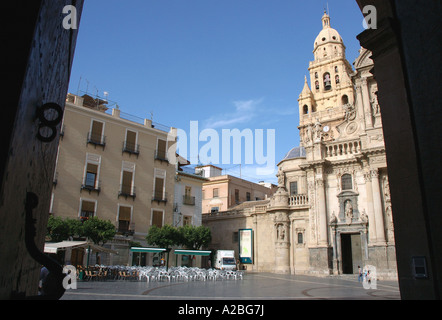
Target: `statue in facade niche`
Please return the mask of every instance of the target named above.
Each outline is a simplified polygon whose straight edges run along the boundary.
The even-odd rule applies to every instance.
[[[351,221],[353,218],[353,208],[352,204],[350,200],[347,200],[345,203],[345,213],[346,219],[347,221]]]
[[[380,108],[377,95],[377,92],[373,92],[372,94],[373,98],[370,101],[372,107],[373,115],[376,115],[380,113]]]
[[[277,240],[280,241],[284,241],[285,239],[285,228],[283,224],[278,224],[277,227]]]
[[[322,139],[323,130],[322,129],[322,124],[317,120],[314,126],[314,130],[315,142],[320,142]]]
[[[337,218],[334,211],[333,212],[331,215],[330,222],[328,223],[332,224],[336,224],[337,222]]]
[[[285,181],[284,172],[283,172],[281,167],[280,167],[278,172],[276,176],[278,177],[278,187],[284,187],[285,185]]]

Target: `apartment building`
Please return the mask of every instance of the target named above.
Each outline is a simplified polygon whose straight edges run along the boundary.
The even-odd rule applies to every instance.
[[[176,129],[156,124],[147,119],[137,119],[121,112],[117,106],[112,109],[107,107],[107,101],[86,95],[80,96],[68,93],[66,103],[57,159],[50,211],[54,216],[76,218],[84,220],[93,217],[111,221],[117,230],[117,237],[107,245],[121,254],[111,256],[106,263],[128,263],[129,241],[136,241],[143,245],[149,228],[153,225],[162,226],[173,222],[175,166],[169,162],[167,151],[172,141],[168,141],[168,133]]]
[[[270,185],[254,183],[231,175],[222,175],[222,169],[212,165],[208,165],[204,166],[196,167],[196,172],[209,179],[209,181],[203,183],[203,192],[202,209],[203,214],[214,213],[221,211],[225,211],[242,203],[248,201],[252,201],[263,200],[271,197],[276,190],[276,186],[271,184]]]
[[[181,157],[178,157],[178,164],[176,174],[175,189],[174,220],[174,226],[182,226],[186,225],[201,226],[202,222],[202,193],[203,184],[209,181],[209,179],[202,176],[201,172],[196,172],[195,168],[187,167],[190,163]]]

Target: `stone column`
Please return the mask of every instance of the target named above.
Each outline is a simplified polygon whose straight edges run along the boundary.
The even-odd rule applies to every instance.
[[[370,96],[368,88],[367,80],[366,78],[362,78],[361,86],[362,90],[362,94],[364,109],[366,127],[369,128],[373,128],[373,124],[372,111],[370,100]]]
[[[365,183],[366,188],[367,206],[368,225],[369,237],[369,244],[371,245],[375,243],[377,238],[376,233],[376,228],[374,210],[373,200],[372,179],[371,174],[369,171],[364,173]]]
[[[328,245],[327,236],[327,223],[326,202],[325,191],[324,180],[321,178],[316,181],[317,189],[317,193],[318,197],[317,202],[318,206],[319,228],[318,232],[319,230],[318,242],[319,246],[326,246]]]
[[[274,213],[274,223],[275,263],[275,267],[274,271],[277,273],[290,273],[290,221],[288,216],[289,204],[289,194],[285,187],[285,177],[284,173],[280,168],[277,175],[278,179],[278,189],[271,199],[268,212]]]
[[[365,113],[364,109],[362,93],[361,86],[360,82],[356,87],[356,94],[357,98],[356,103],[357,116],[359,120],[360,118],[361,130],[363,132],[365,132],[365,128],[366,128],[364,117]]]
[[[385,234],[384,221],[382,205],[381,193],[379,179],[379,174],[378,169],[371,169],[370,173],[372,180],[373,203],[376,228],[376,235],[377,241],[376,239],[377,244],[384,245],[386,244]]]
[[[274,223],[275,239],[275,273],[282,273],[286,274],[290,273],[290,223],[287,212],[279,211],[275,213]]]

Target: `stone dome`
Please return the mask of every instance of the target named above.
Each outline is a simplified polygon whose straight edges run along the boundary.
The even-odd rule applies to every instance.
[[[318,46],[325,44],[332,43],[336,43],[343,44],[343,41],[340,35],[337,30],[331,28],[330,23],[330,18],[327,13],[324,13],[324,15],[322,18],[323,28],[317,37],[316,37],[314,46],[314,50],[316,50]]]
[[[293,159],[300,158],[304,158],[306,157],[306,153],[305,148],[301,147],[294,147],[287,153],[283,160]]]

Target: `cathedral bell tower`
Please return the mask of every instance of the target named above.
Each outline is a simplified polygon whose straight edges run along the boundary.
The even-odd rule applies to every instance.
[[[318,142],[329,140],[339,134],[335,130],[333,121],[343,117],[347,111],[347,106],[354,105],[354,90],[351,78],[353,70],[350,64],[346,59],[345,52],[346,47],[339,33],[331,27],[330,16],[325,12],[322,18],[322,29],[316,38],[314,44],[314,60],[309,63],[309,69],[311,86],[310,88],[306,76],[304,86],[299,98],[300,128],[301,145],[306,148]],[[313,154],[314,158],[308,160],[321,160],[321,154]]]

